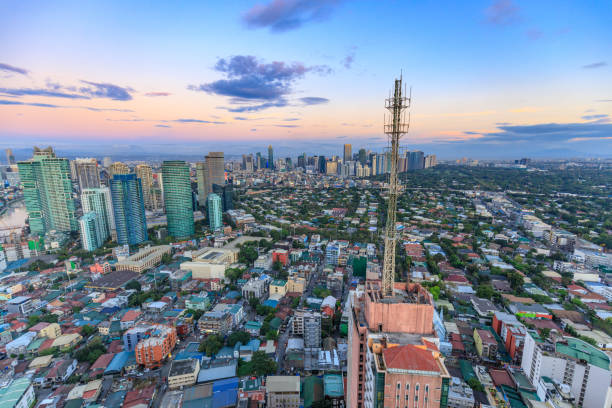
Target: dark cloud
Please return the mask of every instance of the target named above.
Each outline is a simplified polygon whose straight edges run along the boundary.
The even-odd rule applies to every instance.
[[[236,107],[222,108],[232,112],[255,112],[274,107],[286,107],[289,103],[286,97],[292,93],[292,85],[299,79],[309,72],[313,72],[324,75],[332,71],[328,66],[307,66],[299,62],[289,63],[276,61],[269,63],[262,62],[253,56],[237,55],[227,59],[223,58],[216,63],[214,69],[224,74],[226,78],[208,83],[197,85],[189,85],[187,89],[218,95],[230,97],[230,102]]]
[[[11,73],[15,73],[23,75],[28,75],[29,71],[25,69],[3,63],[0,63],[0,71],[8,72]]]
[[[90,85],[90,87],[82,87],[78,90],[82,93],[92,98],[106,98],[114,100],[124,101],[128,101],[132,99],[130,92],[133,91],[129,88],[121,87],[113,84],[105,83],[99,83],[87,81],[80,81],[85,84]]]
[[[603,61],[598,61],[600,62],[595,62],[590,64],[584,65],[581,67],[584,69],[593,69],[600,68],[604,67],[608,65],[607,62]]]
[[[248,118],[244,117],[237,116],[233,118],[235,119],[234,120],[244,121],[249,120]]]
[[[520,8],[514,4],[512,0],[495,0],[485,11],[485,16],[488,23],[496,25],[510,25],[515,23],[520,20]]]
[[[164,128],[171,128],[171,126],[170,125],[158,124],[156,125],[155,126],[155,127]]]
[[[266,4],[258,4],[254,6],[244,14],[243,20],[247,27],[254,28],[268,28],[274,32],[281,32],[299,28],[307,22],[324,20],[330,16],[334,8],[338,6],[341,2],[340,0],[273,0]]]
[[[477,135],[481,134],[479,132],[471,131],[464,131],[463,133],[467,135]]]
[[[183,118],[179,119],[173,120],[173,122],[182,123],[193,123],[212,124],[223,124],[226,122],[214,121],[202,120],[198,119],[186,118]]]
[[[312,105],[323,104],[329,102],[329,99],[321,97],[304,97],[300,98],[300,100],[303,104],[308,105]]]
[[[168,92],[149,92],[144,94],[146,95],[144,96],[151,97],[158,97],[169,96],[172,94]]]

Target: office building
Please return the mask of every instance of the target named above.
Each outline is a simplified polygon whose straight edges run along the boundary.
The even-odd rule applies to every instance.
[[[154,193],[153,190],[154,187],[153,182],[153,174],[152,169],[149,165],[145,164],[140,164],[135,167],[135,171],[136,175],[141,181],[143,193],[145,208],[149,210],[153,210],[160,207],[156,206]]]
[[[100,176],[97,159],[93,158],[78,158],[73,161],[76,179],[78,183],[80,191],[91,188],[100,188]]]
[[[141,183],[135,174],[126,174],[124,175],[115,175],[111,181],[110,186],[117,237],[117,242],[121,245],[126,244],[135,245],[148,240],[144,203]]]
[[[134,349],[136,359],[137,363],[148,368],[160,367],[165,359],[170,355],[176,344],[177,340],[177,336],[175,328],[160,324],[153,324],[144,328],[138,326],[128,330],[126,334],[131,331],[141,331],[144,329],[142,340],[138,341]]]
[[[366,150],[362,148],[362,149],[359,150],[358,155],[358,160],[359,162],[362,166],[366,164],[367,162],[367,155]]]
[[[250,173],[254,171],[255,166],[254,159],[252,154],[248,154],[250,155],[244,155],[242,156],[243,160],[243,170]]]
[[[382,406],[395,406],[395,399],[398,394],[403,402],[407,396],[411,401],[427,399],[429,406],[445,406],[447,397],[450,377],[440,354],[429,345],[437,339],[433,323],[434,308],[432,298],[426,289],[415,283],[395,283],[393,296],[382,297],[379,281],[366,281],[365,286],[350,293],[352,308],[349,315],[348,340],[348,351],[347,400],[348,406],[359,408]],[[399,381],[400,389],[395,387]],[[419,358],[410,358],[411,354]]]
[[[130,271],[140,273],[158,266],[161,262],[164,255],[170,255],[172,251],[172,247],[168,245],[161,245],[159,246],[148,246],[140,250],[136,253],[123,259],[117,261],[115,265],[115,270]]]
[[[80,232],[82,248],[88,251],[94,251],[103,245],[105,239],[103,236],[103,223],[97,213],[93,212],[87,212],[79,220]]]
[[[307,162],[307,158],[305,153],[301,154],[303,155],[298,156],[297,167],[304,168],[306,167]]]
[[[210,152],[206,157],[205,155],[206,170],[205,174],[206,178],[206,195],[210,194],[213,191],[211,187],[215,184],[221,185],[225,184],[224,156],[224,152]]]
[[[6,149],[5,151],[6,153],[7,163],[10,167],[11,166],[15,164],[15,157],[13,154],[12,149]]]
[[[25,203],[29,218],[30,230],[32,234],[44,235],[47,231],[54,230],[62,232],[78,231],[78,224],[75,214],[75,205],[72,195],[72,185],[69,161],[63,158],[57,158],[52,148],[42,149],[35,147],[33,158],[27,161],[18,162],[19,175],[22,183]]]
[[[303,336],[305,348],[321,348],[321,313],[312,311],[302,310],[296,310],[293,319],[293,335]]]
[[[174,360],[172,363],[168,375],[168,388],[173,389],[191,386],[196,383],[200,369],[200,360],[195,358],[186,358],[188,359]]]
[[[406,170],[416,170],[423,169],[425,164],[424,153],[421,151],[410,151],[408,157],[408,169]]]
[[[209,222],[210,229],[215,231],[222,228],[222,200],[217,194],[211,193],[208,197],[207,202],[207,206]]]
[[[349,161],[352,161],[352,145],[350,144],[344,144],[344,150],[343,159],[343,163],[345,163]]]
[[[223,279],[227,268],[238,260],[238,256],[239,250],[235,249],[215,248],[203,248],[192,252],[192,260],[181,263],[180,268],[182,270],[191,271],[193,279],[199,279],[203,280],[212,279]]]
[[[437,164],[437,160],[436,155],[430,154],[425,157],[425,163],[424,168],[428,168],[435,167]]]
[[[270,170],[274,170],[274,160],[273,147],[270,145],[269,144],[268,151],[268,167]]]
[[[189,165],[183,161],[164,161],[162,165],[162,175],[165,207],[167,217],[168,235],[179,239],[191,237],[194,233],[194,223],[190,175]]]
[[[221,197],[222,201],[222,211],[225,212],[229,210],[234,210],[233,197],[233,188],[232,184],[221,185],[215,184],[213,186],[213,192]]]
[[[612,374],[610,370],[610,358],[606,353],[583,341],[572,337],[553,337],[552,341],[542,340],[535,331],[529,331],[525,337],[521,367],[533,385],[537,389],[538,395],[542,401],[548,399],[546,382],[553,382],[567,387],[574,406],[586,408],[612,407]]]
[[[107,186],[100,188],[92,188],[84,189],[81,194],[81,202],[84,214],[86,213],[93,212],[98,215],[101,226],[102,239],[104,240],[113,235],[115,228],[114,216],[110,190]]]
[[[112,180],[115,175],[125,175],[130,173],[129,167],[125,164],[121,162],[113,162],[108,168],[109,179],[111,179]]]

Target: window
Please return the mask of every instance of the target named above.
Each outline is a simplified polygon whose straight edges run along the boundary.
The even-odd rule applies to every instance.
[[[398,382],[397,385],[397,390],[400,390],[401,386],[400,382]]]

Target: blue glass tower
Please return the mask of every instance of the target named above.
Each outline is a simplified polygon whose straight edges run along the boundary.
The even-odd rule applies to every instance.
[[[117,242],[122,245],[124,244],[135,245],[148,240],[144,202],[141,180],[134,174],[126,174],[124,175],[114,175],[113,179],[110,183],[117,237]]]

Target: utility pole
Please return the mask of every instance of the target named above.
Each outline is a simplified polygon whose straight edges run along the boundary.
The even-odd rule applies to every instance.
[[[384,235],[384,258],[382,278],[382,294],[385,298],[393,296],[393,292],[395,271],[395,254],[396,242],[398,237],[396,229],[396,218],[398,187],[399,187],[397,175],[398,169],[399,147],[399,139],[408,132],[409,126],[409,116],[406,121],[406,109],[410,107],[411,96],[403,96],[402,91],[402,76],[395,80],[393,95],[386,99],[385,103],[385,107],[391,114],[385,122],[384,127],[384,133],[389,136],[391,144],[391,160],[389,184],[389,198],[386,225]]]

